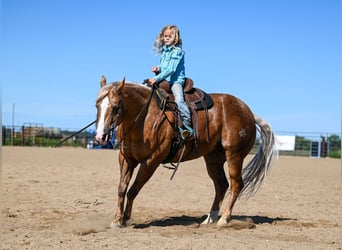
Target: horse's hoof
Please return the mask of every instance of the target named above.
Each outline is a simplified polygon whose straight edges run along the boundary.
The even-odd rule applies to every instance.
[[[224,220],[220,220],[217,222],[217,226],[220,226],[218,227],[226,225],[228,223]]]
[[[227,225],[230,218],[224,218],[222,217],[218,220],[217,225],[218,226],[222,226]]]
[[[114,229],[124,228],[122,227],[124,226],[118,223],[111,222],[110,226],[109,227],[109,228]]]
[[[205,225],[213,223],[210,217],[211,216],[207,216],[205,220],[201,223],[201,225]]]
[[[218,221],[218,211],[211,211],[206,218],[201,224],[202,225],[216,223],[214,222]]]

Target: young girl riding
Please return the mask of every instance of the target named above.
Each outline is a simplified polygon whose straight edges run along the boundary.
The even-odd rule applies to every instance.
[[[179,128],[183,139],[190,137],[194,132],[191,124],[190,111],[184,99],[183,89],[185,82],[184,51],[182,49],[182,41],[178,27],[174,25],[168,25],[163,28],[157,36],[153,47],[156,52],[161,55],[160,64],[151,68],[156,75],[148,80],[149,86],[164,80],[169,82],[171,90],[175,98],[175,101],[178,107],[182,121],[182,126]]]

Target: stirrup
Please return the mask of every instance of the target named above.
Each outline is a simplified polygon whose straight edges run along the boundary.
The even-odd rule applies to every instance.
[[[191,126],[188,122],[184,121],[183,122],[183,126],[181,127],[179,127],[180,133],[183,140],[185,140],[192,136],[194,133],[193,127],[192,129]]]
[[[180,129],[180,133],[183,140],[185,140],[191,136],[192,135],[190,131],[188,130],[186,130]]]

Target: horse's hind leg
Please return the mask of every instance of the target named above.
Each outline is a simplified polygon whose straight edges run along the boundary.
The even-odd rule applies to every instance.
[[[242,175],[242,171],[243,159],[241,156],[233,156],[235,157],[228,158],[228,165],[230,180],[231,187],[228,199],[227,205],[222,215],[217,224],[222,225],[227,223],[231,216],[234,205],[243,187]]]
[[[229,186],[224,170],[224,164],[226,160],[223,154],[213,153],[205,156],[204,157],[206,163],[207,171],[210,177],[214,183],[215,189],[215,196],[210,212],[207,217],[201,224],[207,224],[215,222],[218,220],[218,214],[223,200],[227,190]]]

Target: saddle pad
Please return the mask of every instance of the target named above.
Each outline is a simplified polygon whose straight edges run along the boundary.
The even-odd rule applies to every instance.
[[[196,110],[201,110],[210,109],[213,105],[214,104],[212,98],[207,93],[202,90],[197,88],[193,88],[192,90],[184,94],[186,103],[187,102],[188,106],[192,106]],[[161,88],[157,88],[156,90],[155,88],[153,95],[156,100],[158,105],[161,110],[170,110],[175,111],[176,107],[176,106],[174,102],[174,97],[172,94],[168,94],[165,90]]]

